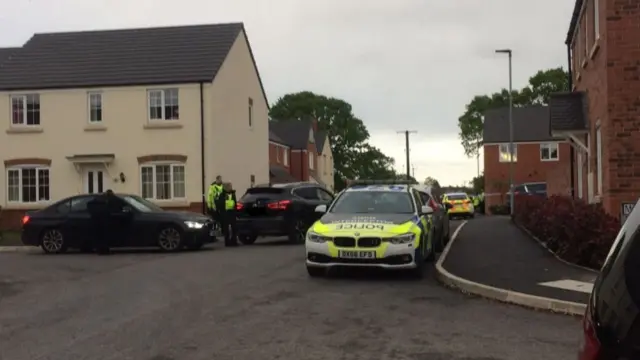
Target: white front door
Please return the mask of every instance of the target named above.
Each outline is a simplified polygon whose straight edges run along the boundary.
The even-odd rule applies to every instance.
[[[84,192],[90,194],[101,193],[109,189],[108,184],[109,179],[104,168],[105,167],[86,167],[84,171],[83,180]]]

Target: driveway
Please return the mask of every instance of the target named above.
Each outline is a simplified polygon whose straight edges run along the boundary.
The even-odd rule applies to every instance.
[[[218,248],[197,252],[176,254],[146,253],[119,253],[106,257],[78,254],[47,256],[36,253],[0,253],[0,359],[15,360],[137,360],[312,359],[513,360],[566,359],[574,357],[580,334],[579,320],[571,317],[542,313],[473,298],[441,287],[431,275],[419,282],[391,274],[348,274],[340,278],[310,279],[306,274],[302,247],[272,242],[232,249]]]

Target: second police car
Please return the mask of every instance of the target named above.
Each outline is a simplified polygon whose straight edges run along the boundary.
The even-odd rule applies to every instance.
[[[327,269],[335,266],[358,267],[376,267],[386,269],[408,270],[417,277],[422,277],[424,263],[436,259],[433,243],[433,229],[429,215],[434,211],[430,206],[421,203],[421,198],[415,189],[409,184],[369,181],[358,181],[352,183],[336,197],[329,207],[320,204],[315,210],[325,214],[309,228],[306,237],[306,267],[310,276],[315,277],[324,275]]]

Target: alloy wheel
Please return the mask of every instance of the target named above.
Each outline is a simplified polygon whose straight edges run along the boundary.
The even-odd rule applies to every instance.
[[[159,246],[166,251],[173,251],[177,250],[181,247],[182,241],[180,232],[176,229],[172,227],[168,227],[160,231],[158,239]]]
[[[43,234],[42,241],[42,246],[45,251],[49,253],[58,253],[63,251],[64,247],[64,237],[60,230],[56,229],[49,229]]]

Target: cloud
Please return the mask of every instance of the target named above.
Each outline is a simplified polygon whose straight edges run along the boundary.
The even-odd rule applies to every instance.
[[[269,98],[273,101],[287,93],[308,90],[344,99],[353,105],[356,115],[364,120],[376,143],[388,132],[394,138],[396,130],[413,129],[425,135],[425,140],[415,140],[415,147],[426,150],[433,149],[433,143],[440,144],[438,156],[425,155],[425,171],[418,167],[416,172],[434,171],[448,182],[463,182],[475,174],[475,161],[464,158],[457,136],[457,119],[464,110],[464,106],[474,95],[495,92],[507,86],[507,61],[493,52],[497,48],[512,48],[514,52],[514,87],[522,87],[537,70],[566,65],[566,48],[563,44],[573,7],[573,1],[543,0],[532,1],[524,0],[393,0],[182,0],[178,1],[160,0],[23,0],[4,3],[0,18],[0,46],[20,45],[35,32],[244,21]],[[403,154],[402,141],[390,146],[383,141],[378,146],[395,157]]]

